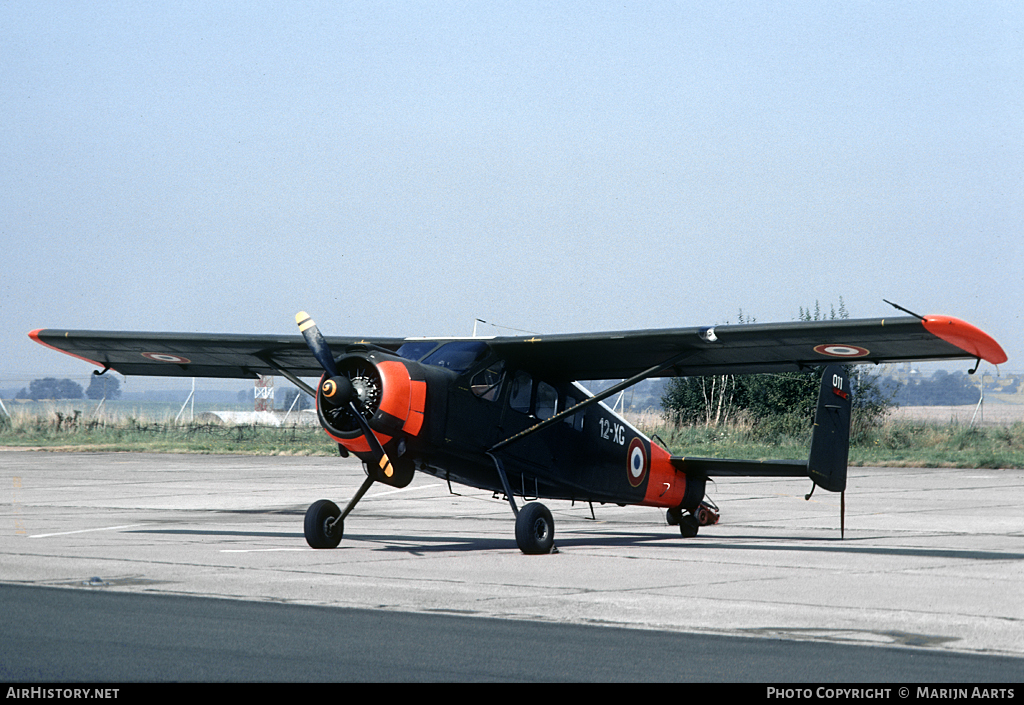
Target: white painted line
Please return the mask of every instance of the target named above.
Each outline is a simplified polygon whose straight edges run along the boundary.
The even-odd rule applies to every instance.
[[[443,485],[432,484],[428,485],[423,485],[412,487],[400,488],[366,495],[365,499],[369,499],[387,496],[392,494],[425,489],[435,489],[439,487],[444,487]]]
[[[143,526],[143,524],[131,524],[129,525],[124,525],[81,530],[34,535],[29,536],[28,538],[43,538],[47,537],[68,535],[99,531],[108,531],[134,527],[139,526]]]
[[[226,553],[240,553],[263,552],[297,551],[309,551],[315,549],[307,548],[269,548],[265,549],[223,549],[219,552]]]

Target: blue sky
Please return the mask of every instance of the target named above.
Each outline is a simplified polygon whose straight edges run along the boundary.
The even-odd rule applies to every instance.
[[[1010,357],[1006,370],[1024,370],[1021,307],[1024,295],[1024,6],[1010,2],[431,2],[38,3],[0,1],[0,121],[0,237],[5,255],[0,287],[0,387],[22,386],[35,376],[86,376],[91,367],[33,344],[25,334],[36,327],[293,333],[295,311],[308,310],[327,334],[469,335],[475,318],[541,333],[734,323],[740,313],[764,322],[796,319],[800,307],[844,303],[853,317],[890,316],[884,297],[916,311],[962,317],[996,336]]]

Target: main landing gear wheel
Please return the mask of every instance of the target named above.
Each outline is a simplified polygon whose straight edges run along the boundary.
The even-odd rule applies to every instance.
[[[700,523],[698,519],[692,514],[687,513],[680,516],[679,523],[680,534],[685,538],[692,538],[697,536]]]
[[[669,525],[679,526],[681,534],[688,539],[697,535],[699,527],[716,524],[719,520],[718,508],[706,502],[702,502],[693,512],[688,511],[684,512],[681,508],[671,508],[666,511],[666,520]]]
[[[550,553],[552,549],[554,540],[554,524],[552,515],[545,505],[537,502],[532,502],[523,506],[516,519],[515,530],[517,545],[524,554],[532,555]]]
[[[314,502],[307,510],[304,521],[304,534],[309,546],[316,549],[327,548],[336,548],[342,539],[343,529],[343,521],[338,521],[328,528],[328,523],[340,517],[341,512],[337,505],[329,500],[322,499]]]

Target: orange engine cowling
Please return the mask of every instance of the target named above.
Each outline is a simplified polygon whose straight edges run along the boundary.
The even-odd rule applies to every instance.
[[[379,357],[378,353],[358,354],[343,356],[336,363],[338,374],[348,378],[353,387],[355,404],[383,446],[400,434],[415,437],[422,431],[424,419],[427,384],[415,370],[411,371],[406,361],[399,359],[370,359]],[[370,447],[348,405],[336,407],[324,402],[324,385],[328,378],[325,374],[321,379],[317,392],[317,412],[320,423],[329,436],[348,450],[357,454],[370,452]]]

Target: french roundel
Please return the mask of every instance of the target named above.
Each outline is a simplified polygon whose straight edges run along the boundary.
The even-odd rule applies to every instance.
[[[648,462],[645,447],[640,438],[634,438],[630,444],[627,456],[627,477],[632,487],[638,487],[645,479],[648,468]]]
[[[189,364],[191,361],[187,358],[180,356],[170,354],[146,352],[140,354],[146,358],[158,362],[177,364]]]
[[[814,347],[814,351],[820,354],[836,357],[862,357],[869,354],[869,350],[859,346],[840,344],[824,344]]]

